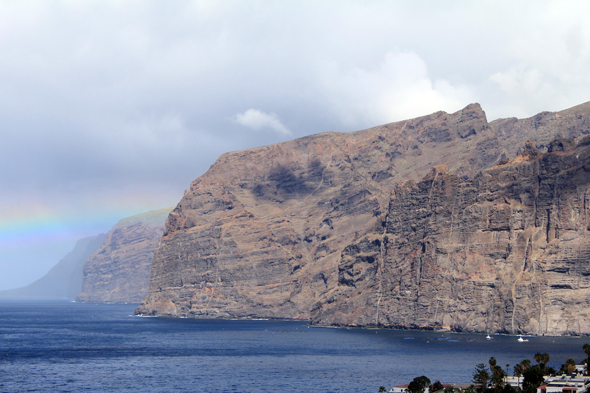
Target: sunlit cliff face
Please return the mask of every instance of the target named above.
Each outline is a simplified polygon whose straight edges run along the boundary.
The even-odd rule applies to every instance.
[[[563,271],[565,265],[583,262],[586,226],[585,196],[588,180],[584,173],[588,158],[588,141],[581,136],[590,133],[590,103],[556,113],[545,112],[528,119],[506,119],[488,123],[481,107],[474,103],[453,114],[442,112],[353,133],[325,133],[281,143],[222,155],[206,174],[196,179],[169,217],[153,259],[149,294],[135,313],[146,315],[204,318],[284,318],[309,319],[321,325],[433,329],[446,326],[458,331],[525,333],[579,334],[583,331],[570,329],[573,320],[586,327],[586,320],[575,320],[576,307],[586,308],[585,289],[571,294],[565,307],[554,307],[561,290],[575,290],[562,276],[542,273],[547,270]],[[556,134],[582,138],[554,141]],[[585,267],[574,274],[582,281]]]

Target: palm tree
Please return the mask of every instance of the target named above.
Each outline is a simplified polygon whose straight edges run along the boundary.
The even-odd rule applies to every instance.
[[[587,343],[583,345],[583,350],[586,354],[587,356],[586,369],[586,373],[589,374],[590,356],[590,344]]]
[[[382,385],[379,389],[379,393],[384,393],[386,392],[386,388],[383,386]]]
[[[503,370],[501,366],[494,366],[492,372],[492,381],[495,387],[495,391],[498,392],[502,387],[504,383],[504,377],[505,375]]]
[[[494,369],[497,363],[496,359],[493,357],[492,356],[489,360],[490,369],[493,375],[494,372]]]
[[[507,379],[509,371],[509,369],[510,365],[508,364],[506,364],[506,372],[505,376],[506,374],[506,379]]]
[[[531,361],[527,359],[524,359],[521,363],[523,367],[523,373],[527,371],[530,367]]]
[[[550,357],[548,353],[544,353],[542,354],[541,355],[541,361],[540,366],[543,371],[543,375],[545,375],[545,369],[549,361]]]
[[[543,354],[542,354],[539,352],[538,352],[534,355],[534,359],[539,365],[541,361],[542,360]]]
[[[514,373],[517,377],[518,379],[518,383],[517,385],[520,389],[520,378],[522,375],[524,371],[524,367],[522,363],[522,362],[514,366]]]

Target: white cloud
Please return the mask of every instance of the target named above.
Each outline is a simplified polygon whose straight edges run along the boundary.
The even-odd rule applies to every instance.
[[[244,112],[236,114],[234,118],[234,121],[241,125],[257,131],[265,129],[269,129],[281,135],[292,135],[292,132],[280,121],[278,116],[274,113],[266,113],[257,109],[249,109]]]
[[[320,80],[326,83],[324,91],[330,107],[346,126],[366,127],[414,117],[431,113],[439,110],[456,111],[467,105],[475,99],[472,91],[466,86],[459,84],[454,85],[444,79],[434,80],[428,75],[428,67],[422,58],[414,53],[388,52],[384,57],[379,66],[371,70],[355,67],[346,68],[335,64],[329,64],[321,71]]]

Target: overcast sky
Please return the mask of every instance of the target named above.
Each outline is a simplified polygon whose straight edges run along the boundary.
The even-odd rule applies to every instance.
[[[106,231],[122,217],[177,204],[184,190],[224,152],[274,143],[325,131],[352,131],[444,110],[452,113],[473,102],[481,103],[490,121],[500,117],[528,117],[540,112],[562,110],[590,100],[590,3],[586,1],[239,1],[14,1],[0,1],[0,272],[0,290],[24,285],[41,276],[72,248],[76,239]]]

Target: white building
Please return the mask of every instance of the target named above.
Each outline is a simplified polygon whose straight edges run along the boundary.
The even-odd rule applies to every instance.
[[[408,388],[409,384],[403,384],[405,385],[401,385],[395,386],[389,390],[389,393],[406,393],[406,389]],[[424,393],[430,393],[429,388],[430,387],[426,387]]]
[[[586,390],[585,386],[590,383],[590,379],[586,377],[571,376],[566,375],[548,379],[545,383],[538,388],[537,393],[580,393]]]

